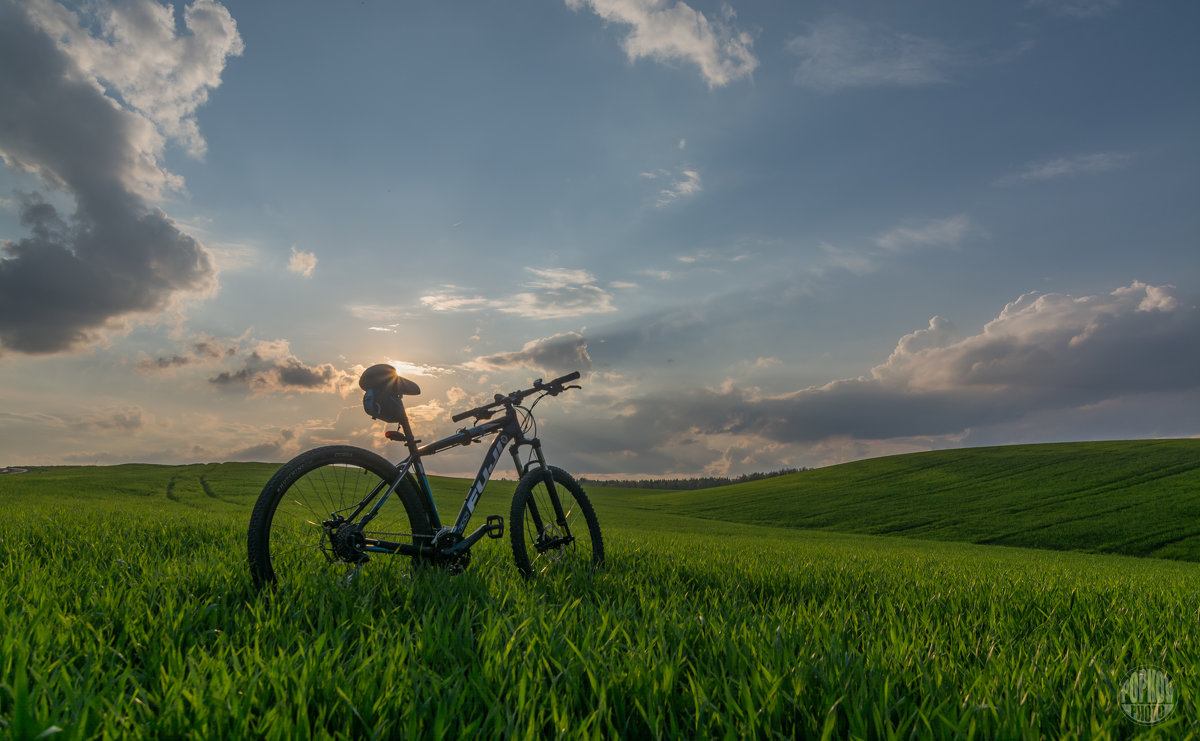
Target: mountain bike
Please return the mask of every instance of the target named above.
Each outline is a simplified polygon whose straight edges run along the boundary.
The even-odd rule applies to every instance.
[[[419,395],[421,389],[386,363],[369,367],[359,379],[365,411],[373,418],[398,425],[384,436],[406,446],[408,455],[396,465],[373,451],[346,445],[321,447],[305,452],[282,466],[266,484],[253,508],[248,535],[249,566],[257,588],[283,581],[308,580],[324,572],[351,583],[370,562],[406,556],[413,567],[436,566],[460,574],[469,564],[471,547],[485,536],[497,539],[504,536],[504,519],[496,514],[467,536],[467,525],[506,446],[520,477],[510,507],[510,539],[516,566],[525,578],[549,571],[600,568],[605,556],[597,516],[582,487],[565,470],[547,464],[532,411],[540,400],[581,386],[568,384],[581,376],[577,371],[548,382],[537,379],[530,388],[494,396],[493,402],[453,415],[454,423],[473,417],[475,425],[423,446],[415,437],[403,404],[403,396]],[[479,442],[494,435],[454,524],[443,525],[434,502],[422,459],[446,450]],[[523,463],[521,450],[529,448]]]

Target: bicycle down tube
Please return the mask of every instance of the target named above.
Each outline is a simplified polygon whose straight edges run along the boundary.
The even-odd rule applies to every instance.
[[[506,419],[506,425],[496,435],[471,487],[453,527],[454,531],[459,534],[464,533],[481,495],[505,448],[512,438]]]

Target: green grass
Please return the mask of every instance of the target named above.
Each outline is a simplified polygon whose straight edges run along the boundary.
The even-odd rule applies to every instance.
[[[649,512],[667,512],[727,522],[1053,549],[1126,554],[1200,561],[1200,439],[1011,446],[941,451],[889,457],[834,466],[752,483],[693,492],[644,493],[632,504]]]
[[[56,727],[54,738],[233,738],[616,737],[1125,738],[1142,732],[1118,710],[1118,686],[1135,666],[1163,667],[1174,681],[1177,707],[1150,737],[1181,738],[1200,736],[1200,655],[1194,638],[1200,615],[1200,566],[1184,562],[762,526],[670,512],[645,491],[592,488],[610,559],[604,572],[561,582],[524,583],[517,577],[506,542],[481,541],[467,574],[366,575],[349,588],[322,583],[264,595],[251,590],[244,554],[249,508],[275,466],[227,464],[218,466],[54,468],[0,478],[0,583],[4,596],[0,637],[0,737],[29,738]],[[465,482],[434,480],[443,520],[454,517]],[[512,484],[494,482],[477,513],[506,512]],[[1062,449],[1051,464],[1069,469]],[[903,458],[861,464],[900,466]]]

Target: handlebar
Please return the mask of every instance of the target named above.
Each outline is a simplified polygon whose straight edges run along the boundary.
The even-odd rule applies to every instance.
[[[453,415],[452,422],[458,422],[469,417],[482,418],[489,418],[498,407],[509,405],[518,404],[525,398],[535,393],[542,392],[555,396],[570,388],[581,388],[577,386],[565,386],[571,381],[578,380],[582,376],[578,370],[548,382],[544,382],[540,379],[534,380],[532,388],[512,392],[508,395],[496,394],[493,402]]]

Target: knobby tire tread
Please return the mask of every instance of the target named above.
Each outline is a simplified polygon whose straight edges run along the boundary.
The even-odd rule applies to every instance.
[[[515,490],[510,511],[509,530],[514,559],[518,569],[525,578],[533,577],[533,566],[528,556],[525,529],[524,514],[536,486],[545,484],[541,468],[530,471],[523,476]],[[604,557],[603,543],[598,521],[593,507],[585,492],[571,474],[555,466],[548,466],[556,486],[566,490],[578,503],[587,527],[592,546],[592,568],[603,567]]]

